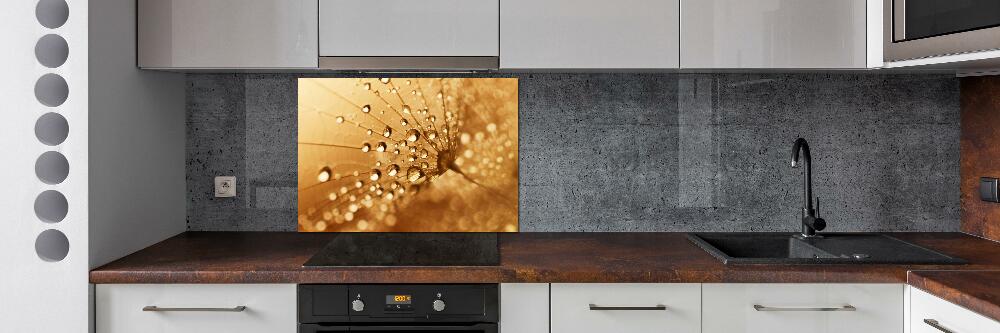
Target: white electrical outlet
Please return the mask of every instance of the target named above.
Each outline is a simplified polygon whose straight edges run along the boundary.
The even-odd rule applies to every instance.
[[[219,176],[214,179],[215,189],[215,197],[236,197],[236,177],[232,176]]]

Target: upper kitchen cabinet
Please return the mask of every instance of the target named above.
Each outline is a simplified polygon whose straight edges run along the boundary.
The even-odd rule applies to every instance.
[[[501,50],[501,69],[674,69],[678,68],[679,24],[679,0],[503,0],[501,4],[500,40]]]
[[[681,68],[730,68],[807,68],[822,69],[879,67],[881,63],[881,1],[851,0],[799,0],[795,1],[775,0],[681,0]]]
[[[497,69],[500,52],[500,5],[499,0],[319,0],[319,43],[320,67],[330,69],[362,70],[367,69],[415,69],[419,70],[436,69]]]
[[[159,69],[288,69],[317,67],[317,43],[318,23],[317,0],[138,0],[138,63],[140,68]]]

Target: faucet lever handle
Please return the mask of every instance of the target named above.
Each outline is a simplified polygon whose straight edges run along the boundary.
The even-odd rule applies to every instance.
[[[815,204],[815,213],[817,218],[821,217],[820,216],[820,200],[818,194],[815,198],[816,203]]]

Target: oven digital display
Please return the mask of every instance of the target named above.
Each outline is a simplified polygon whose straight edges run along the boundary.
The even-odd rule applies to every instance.
[[[386,295],[386,304],[391,305],[408,305],[412,304],[412,299],[411,295]]]

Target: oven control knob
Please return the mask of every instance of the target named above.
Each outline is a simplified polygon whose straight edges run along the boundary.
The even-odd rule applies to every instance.
[[[435,311],[439,312],[444,310],[446,306],[445,302],[443,300],[437,299],[439,300],[434,300],[432,306]]]
[[[351,305],[353,310],[357,312],[363,311],[365,305],[363,301],[359,299],[355,299],[357,300],[352,301]]]

